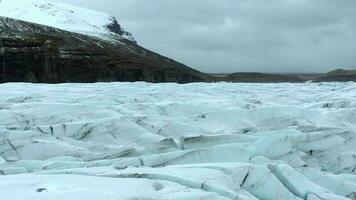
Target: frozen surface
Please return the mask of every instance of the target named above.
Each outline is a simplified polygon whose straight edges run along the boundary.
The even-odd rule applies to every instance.
[[[49,0],[0,0],[0,16],[8,17],[39,24],[53,27],[64,30],[102,38],[108,40],[116,40],[122,38],[134,41],[133,37],[127,32],[122,29],[123,33],[121,35],[115,34],[106,27],[114,22],[114,18],[108,14],[96,11],[78,7],[63,3],[60,3]]]
[[[356,83],[259,84],[201,83],[182,85],[172,84],[116,83],[42,85],[11,83],[0,85],[0,199],[23,200],[42,200],[59,199],[76,200],[119,199],[138,200],[175,199],[182,200],[213,199],[274,200],[304,199],[311,200],[356,199]]]

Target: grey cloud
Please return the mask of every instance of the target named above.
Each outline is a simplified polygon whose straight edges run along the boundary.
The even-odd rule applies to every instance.
[[[207,72],[259,71],[266,72],[323,72],[337,67],[344,68],[356,67],[356,1],[352,0],[218,0],[105,0],[98,1],[89,0],[59,0],[93,9],[105,11],[117,17],[120,23],[133,34],[140,44],[145,47],[177,60],[197,69]]]

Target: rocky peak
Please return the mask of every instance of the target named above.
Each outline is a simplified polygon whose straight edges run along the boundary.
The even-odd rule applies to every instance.
[[[136,43],[135,39],[134,38],[131,33],[127,32],[124,28],[122,28],[115,17],[111,17],[110,19],[111,23],[106,26],[108,30],[109,29],[112,32],[119,35],[123,38]]]

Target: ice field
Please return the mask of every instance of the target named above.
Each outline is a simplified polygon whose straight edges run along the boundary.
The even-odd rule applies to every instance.
[[[0,200],[193,200],[339,200],[356,199],[356,83],[259,84],[199,83],[183,85],[174,84],[126,83],[66,84],[56,85],[9,83],[0,85]]]

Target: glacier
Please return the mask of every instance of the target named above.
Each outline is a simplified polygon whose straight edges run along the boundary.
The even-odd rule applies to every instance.
[[[134,200],[198,200],[259,200],[339,200],[356,199],[356,84],[351,82],[345,83],[284,83],[274,84],[196,83],[182,85],[173,83],[155,84],[139,82],[129,83],[61,84],[55,85],[16,83],[0,84],[0,199],[18,200],[23,199],[50,200],[58,199],[77,200],[119,200],[123,199]]]

